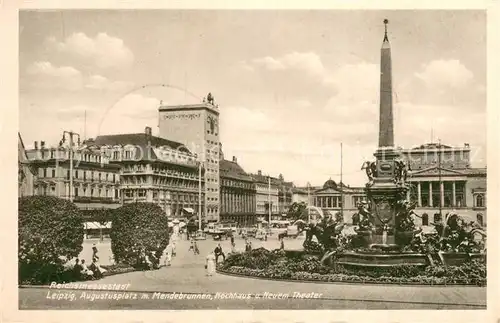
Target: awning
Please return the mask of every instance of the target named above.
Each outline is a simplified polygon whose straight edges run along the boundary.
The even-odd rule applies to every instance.
[[[84,224],[84,228],[87,229],[110,229],[111,227],[111,222],[107,222],[103,225],[97,222],[85,222]]]
[[[191,208],[183,208],[183,210],[189,213],[193,214],[194,212],[195,211]]]

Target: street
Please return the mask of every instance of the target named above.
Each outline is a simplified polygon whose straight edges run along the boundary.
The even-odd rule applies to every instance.
[[[119,291],[60,290],[44,288],[19,288],[19,309],[187,309],[380,309],[484,309],[486,305],[486,288],[474,287],[444,287],[342,284],[283,282],[236,277],[219,274],[211,277],[206,277],[204,266],[206,255],[220,242],[207,239],[199,242],[200,256],[188,251],[190,242],[183,240],[179,241],[177,248],[177,256],[173,258],[172,265],[155,271],[135,272],[110,276],[98,281],[89,282],[89,284],[131,284],[126,293]],[[279,243],[276,237],[272,237],[265,241],[252,240],[254,249],[263,246],[272,249],[279,247]],[[303,240],[285,239],[285,246],[290,249],[299,248]],[[48,299],[48,293],[67,293],[66,299]],[[226,254],[230,249],[230,240],[222,240],[220,244]],[[244,250],[244,241],[236,239],[237,250]],[[191,299],[185,296],[179,300],[179,293],[188,294],[199,294]],[[99,249],[102,259],[106,253],[103,242]],[[305,298],[310,293],[315,293],[316,298]],[[108,299],[113,297],[122,299]]]

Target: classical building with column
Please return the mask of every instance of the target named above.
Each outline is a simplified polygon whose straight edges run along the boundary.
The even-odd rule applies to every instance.
[[[30,166],[34,171],[33,195],[48,195],[68,199],[72,198],[74,203],[81,209],[117,208],[120,204],[120,166],[113,163],[97,149],[93,149],[86,146],[75,147],[73,154],[73,172],[70,171],[70,149],[59,146],[47,147],[44,141],[40,141],[40,145],[36,141],[33,149],[26,150],[26,155]]]
[[[232,161],[223,159],[219,161],[220,168],[219,172],[221,186],[220,190],[221,194],[220,199],[220,222],[237,222],[239,226],[248,226],[257,223],[256,214],[256,192],[254,183],[252,179],[243,169],[238,163],[236,157],[233,157]]]
[[[363,188],[359,187],[352,187],[345,185],[342,183],[337,184],[336,182],[330,179],[324,183],[323,187],[314,190],[312,197],[312,204],[327,213],[333,216],[338,212],[343,212],[344,222],[352,225],[352,215],[357,212],[357,205],[363,200],[367,198]]]
[[[417,213],[422,215],[421,224],[426,225],[440,221],[447,212],[454,211],[470,220],[474,220],[481,224],[486,226],[486,168],[472,168],[470,160],[470,148],[467,143],[462,147],[453,147],[436,143],[432,143],[409,149],[401,150],[403,157],[409,162],[410,170],[408,180],[411,184],[408,198],[418,203]],[[437,215],[441,209],[442,216]]]
[[[99,136],[94,140],[87,143],[93,148],[98,149],[113,162],[121,166],[120,173],[121,183],[120,183],[122,203],[145,202],[156,203],[165,210],[168,217],[179,218],[199,214],[199,197],[201,192],[202,219],[205,219],[204,206],[205,189],[204,184],[203,169],[202,171],[201,182],[199,176],[200,164],[195,155],[180,143],[151,135],[151,128],[147,127],[144,133],[109,135]]]

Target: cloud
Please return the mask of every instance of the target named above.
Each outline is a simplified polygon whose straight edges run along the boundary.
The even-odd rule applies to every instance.
[[[470,83],[474,77],[473,73],[469,70],[458,60],[434,60],[423,65],[420,72],[416,72],[415,76],[426,84],[430,89],[443,88],[462,88]]]
[[[36,87],[40,87],[46,89],[64,89],[74,91],[85,89],[112,91],[123,91],[132,88],[133,83],[121,81],[112,81],[100,75],[96,75],[84,76],[82,72],[73,67],[67,66],[55,66],[50,62],[45,61],[41,62],[35,62],[26,69],[27,74],[34,77],[31,84]]]
[[[35,62],[27,68],[26,72],[34,78],[32,81],[34,85],[44,88],[57,88],[71,90],[77,90],[83,87],[83,77],[81,71],[69,66],[62,66],[58,67],[47,61],[43,61],[39,62]]]
[[[255,59],[252,61],[254,65],[262,67],[269,70],[287,70],[287,69],[303,71],[313,76],[324,77],[326,73],[326,70],[319,56],[312,52],[291,52],[280,57],[274,58],[269,56]]]
[[[130,82],[118,81],[112,81],[100,75],[91,75],[87,80],[85,87],[89,89],[101,90],[122,91],[127,89],[131,89],[134,84]]]
[[[59,42],[54,38],[49,38],[48,41],[57,51],[88,60],[96,64],[97,67],[102,68],[121,68],[130,66],[134,60],[134,56],[131,50],[125,45],[123,40],[119,38],[110,36],[105,33],[99,33],[94,37],[92,38],[83,33],[74,33],[61,42]]]

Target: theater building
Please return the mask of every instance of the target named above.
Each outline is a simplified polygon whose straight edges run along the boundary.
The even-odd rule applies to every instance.
[[[220,167],[220,182],[221,186],[220,207],[220,222],[237,222],[239,226],[246,226],[256,224],[256,192],[254,183],[252,179],[243,169],[238,163],[236,157],[233,157],[232,160],[221,159],[219,163]]]
[[[474,220],[481,224],[486,226],[486,187],[487,173],[486,168],[471,168],[470,154],[471,150],[467,143],[462,147],[453,147],[437,143],[431,143],[401,151],[403,156],[410,164],[410,170],[408,180],[411,184],[409,195],[410,199],[417,202],[417,213],[423,215],[421,222],[424,226],[444,219],[436,213],[440,212],[444,216],[447,212],[454,211],[470,220]]]
[[[147,126],[144,133],[109,135],[99,136],[88,144],[98,149],[113,162],[121,166],[120,172],[121,184],[122,203],[145,202],[156,203],[165,210],[168,217],[179,218],[199,213],[199,194],[201,189],[202,218],[205,218],[204,207],[204,181],[202,169],[201,188],[199,174],[200,168],[196,156],[181,143],[154,136],[150,133],[152,129]]]
[[[314,190],[312,197],[313,206],[320,208],[328,214],[333,216],[338,212],[343,212],[344,222],[347,223],[352,224],[352,217],[357,211],[357,205],[363,200],[367,198],[363,188],[359,187],[351,187],[340,183],[338,184],[330,178],[324,183],[323,187]]]

